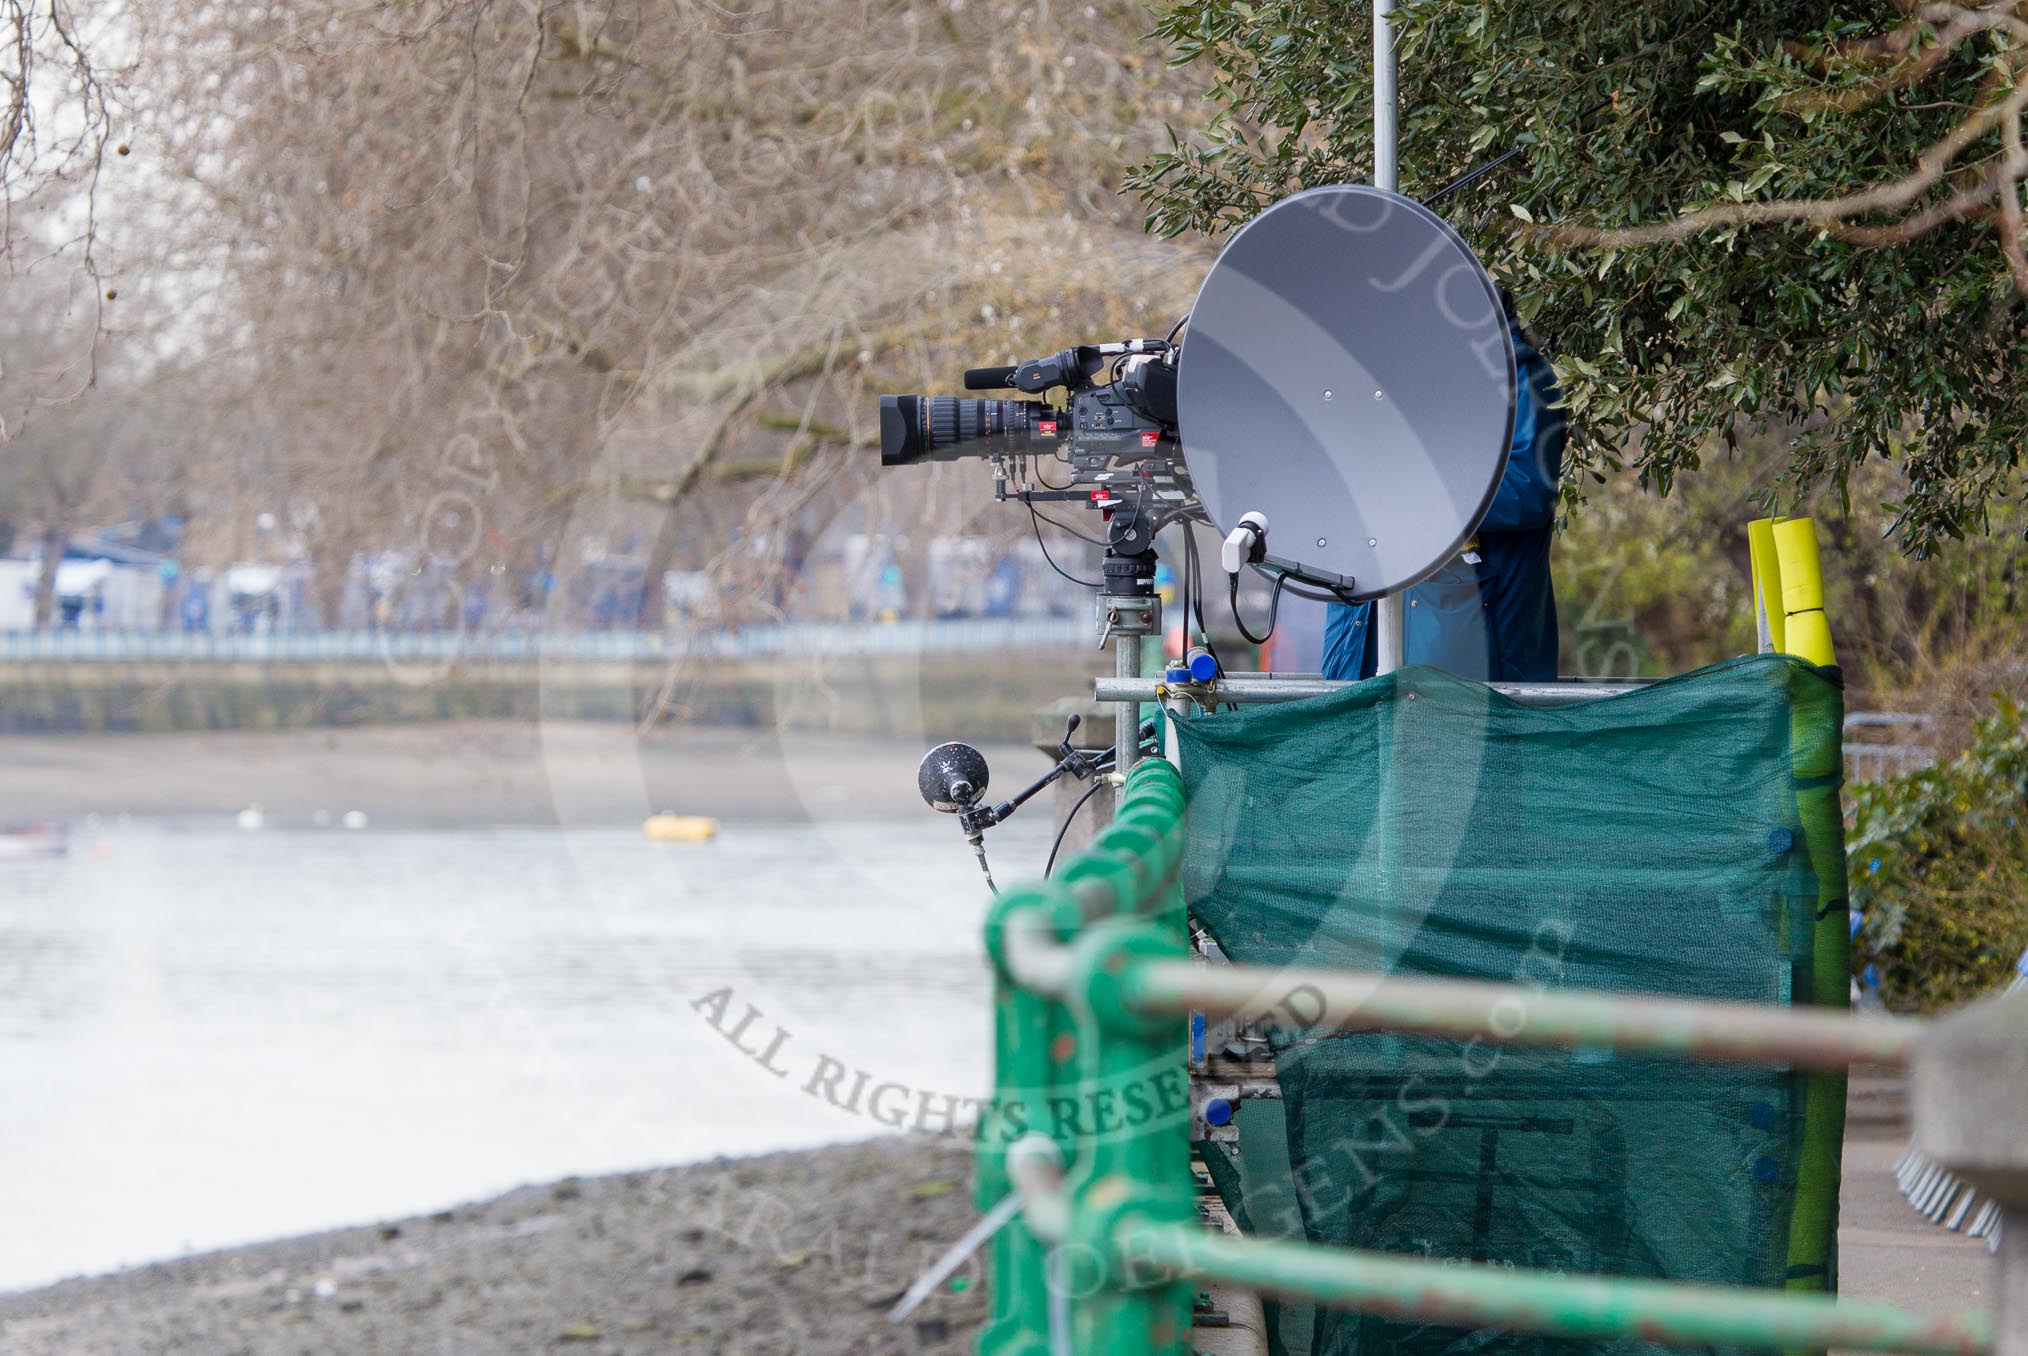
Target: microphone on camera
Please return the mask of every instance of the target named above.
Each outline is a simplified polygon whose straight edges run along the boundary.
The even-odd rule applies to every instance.
[[[963,386],[965,390],[998,390],[1011,389],[1016,368],[1011,366],[969,369],[964,373]]]

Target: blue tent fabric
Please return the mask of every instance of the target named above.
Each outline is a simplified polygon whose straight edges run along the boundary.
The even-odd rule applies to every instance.
[[[1478,533],[1477,562],[1460,556],[1408,591],[1404,630],[1405,662],[1440,668],[1462,677],[1485,681],[1547,681],[1557,677],[1558,635],[1549,557],[1567,423],[1553,368],[1517,323],[1511,322],[1519,374],[1514,431],[1503,479]],[[1378,667],[1369,604],[1332,605],[1325,630],[1323,672],[1328,679],[1371,678]]]

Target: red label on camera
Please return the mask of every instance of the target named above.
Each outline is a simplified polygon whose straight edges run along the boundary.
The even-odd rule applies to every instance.
[[[1057,421],[1053,420],[1045,420],[1038,423],[1039,433],[1053,435],[1057,432]]]
[[[1145,448],[1153,448],[1158,445],[1160,434],[1156,431],[1149,430],[1141,432],[1140,439],[1141,446]]]

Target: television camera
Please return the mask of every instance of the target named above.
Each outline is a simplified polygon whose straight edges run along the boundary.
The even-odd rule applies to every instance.
[[[1075,346],[1042,358],[965,372],[965,390],[1017,392],[1032,399],[883,394],[880,400],[883,466],[979,458],[991,463],[996,500],[1022,503],[1040,525],[1039,504],[1074,503],[1103,515],[1105,558],[1096,593],[1099,644],[1115,643],[1118,677],[1140,676],[1143,637],[1162,635],[1161,604],[1155,592],[1157,534],[1174,523],[1207,522],[1223,537],[1220,561],[1239,634],[1257,645],[1272,635],[1283,592],[1330,603],[1383,599],[1427,578],[1462,550],[1487,512],[1500,483],[1513,430],[1517,369],[1507,313],[1496,287],[1464,241],[1426,205],[1374,187],[1343,185],[1306,190],[1274,204],[1231,237],[1206,277],[1189,314],[1167,337]],[[1184,533],[1185,652],[1164,664],[1164,691],[1203,703],[1222,670],[1205,637],[1195,534]],[[1239,578],[1250,568],[1271,582],[1266,629],[1256,636],[1239,616]],[[1140,752],[1139,711],[1120,705],[1112,766],[1125,772]]]
[[[1204,516],[1178,452],[1175,347],[1166,339],[1136,339],[1118,343],[1083,345],[1011,366],[972,369],[963,376],[967,390],[1014,390],[1037,396],[1061,390],[1064,403],[916,395],[881,396],[882,464],[887,467],[982,456],[993,463],[996,500],[1026,504],[1073,503],[1104,515],[1106,554],[1100,598],[1100,642],[1160,633],[1160,612],[1154,593],[1156,535],[1172,522]],[[1066,478],[1053,484],[1042,471],[1054,462]]]

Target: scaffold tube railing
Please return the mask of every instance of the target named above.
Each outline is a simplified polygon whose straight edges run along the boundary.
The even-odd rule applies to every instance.
[[[1610,1278],[1574,1277],[1226,1236],[1194,1224],[1146,1223],[1128,1216],[1118,1220],[1108,1241],[1122,1274],[1219,1281],[1267,1294],[1376,1314],[1585,1339],[1634,1339],[1681,1347],[1742,1346],[1804,1350],[1841,1349],[1971,1356],[1991,1350],[1991,1323],[1985,1315],[1914,1314],[1897,1306],[1760,1290]],[[1049,1142],[1037,1136],[1014,1145],[1014,1179],[1034,1228],[1052,1242],[1069,1236],[1070,1212]]]
[[[1048,882],[1009,890],[990,911],[986,942],[996,968],[996,1094],[980,1119],[978,1192],[982,1209],[1017,1191],[1024,1209],[991,1245],[992,1318],[978,1345],[983,1356],[1189,1352],[1190,1281],[1210,1280],[1330,1306],[1456,1325],[1598,1339],[1630,1338],[1670,1346],[2028,1356],[2028,1295],[2008,1284],[2028,1258],[2003,1259],[1998,1315],[1919,1313],[1883,1304],[1769,1290],[1556,1274],[1220,1235],[1198,1220],[1188,1170],[1185,1015],[1197,1011],[1317,1030],[1390,1030],[1522,1045],[1581,1047],[1820,1070],[1871,1062],[1915,1067],[1920,1137],[1925,1075],[1935,1087],[1984,1088],[1980,1060],[2016,1058],[2028,1044],[2028,993],[1935,1025],[1752,1005],[1543,991],[1531,987],[1206,964],[1187,952],[1180,885],[1184,795],[1173,764],[1149,759],[1127,779],[1116,821]],[[2028,1162],[1974,1163],[1980,1143],[2028,1146],[2028,1125],[1986,1141],[1931,1113],[1966,1174],[2028,1183]]]
[[[1557,992],[1506,984],[1356,974],[1317,968],[1228,965],[1213,967],[1185,961],[1146,963],[1130,967],[1121,978],[1123,1002],[1136,1013],[1210,1016],[1279,1022],[1284,1028],[1343,1031],[1382,1030],[1508,1044],[1587,1048],[1680,1056],[1700,1061],[1839,1070],[1857,1063],[1907,1065],[1919,1033],[1918,1023],[1888,1018],[1850,1017],[1737,1002],[1699,1002],[1646,997]],[[1059,993],[1070,966],[1068,949],[1029,934],[1012,951],[1017,976],[1040,991]]]

